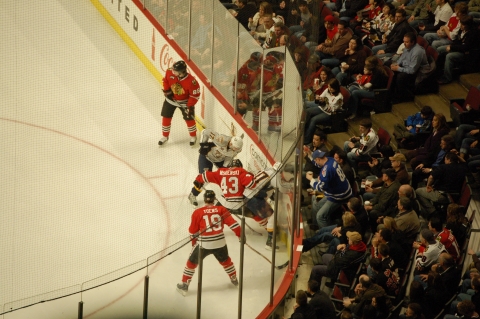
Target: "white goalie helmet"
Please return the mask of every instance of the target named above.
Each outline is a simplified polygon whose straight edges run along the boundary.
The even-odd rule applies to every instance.
[[[233,136],[230,141],[230,145],[229,143],[231,149],[237,152],[239,152],[242,150],[243,144],[243,140],[242,138],[237,136]]]

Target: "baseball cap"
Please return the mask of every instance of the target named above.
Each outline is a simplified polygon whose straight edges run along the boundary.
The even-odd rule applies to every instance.
[[[406,162],[406,157],[401,153],[398,153],[394,154],[394,156],[389,157],[389,160],[393,160],[402,162]]]
[[[396,171],[392,168],[388,168],[390,169],[384,169],[383,168],[382,173],[387,175],[388,176],[390,180],[394,181],[395,180],[397,175]]]
[[[312,157],[314,159],[318,158],[322,158],[326,156],[326,152],[321,151],[319,150],[315,150],[317,151],[313,152]]]
[[[360,242],[362,240],[362,236],[357,232],[353,232],[347,231],[347,233],[346,234],[348,239],[355,243]]]

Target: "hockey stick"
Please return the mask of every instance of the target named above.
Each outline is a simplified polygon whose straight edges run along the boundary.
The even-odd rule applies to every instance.
[[[272,262],[264,255],[254,248],[249,244],[245,242],[245,245],[251,249],[252,251],[256,253],[262,257],[271,264]],[[276,269],[280,270],[284,268],[288,265],[289,261],[287,260],[286,262],[278,266],[275,266]],[[248,226],[246,227],[251,227],[247,225],[249,224],[244,223]],[[235,215],[238,219],[239,217]],[[260,235],[262,235],[261,233]]]
[[[263,236],[263,234],[255,230],[249,225],[246,222],[245,224],[247,227],[248,228],[253,232],[256,234],[261,235],[259,236]],[[233,214],[230,215],[232,215],[239,219],[240,219],[237,215]]]

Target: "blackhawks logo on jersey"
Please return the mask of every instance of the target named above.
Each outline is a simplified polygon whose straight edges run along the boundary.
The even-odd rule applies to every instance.
[[[176,95],[181,95],[185,94],[185,92],[182,86],[178,83],[174,83],[171,87],[172,92]]]
[[[194,79],[193,78],[192,83],[193,86],[197,86],[198,85],[196,80]]]

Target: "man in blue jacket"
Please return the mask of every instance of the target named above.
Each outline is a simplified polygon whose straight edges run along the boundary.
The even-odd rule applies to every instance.
[[[321,228],[332,224],[330,217],[332,213],[336,210],[352,196],[352,189],[343,171],[338,163],[332,157],[327,157],[325,152],[318,150],[312,153],[312,161],[314,165],[321,168],[318,178],[314,178],[312,172],[306,172],[306,178],[308,179],[313,190],[323,192],[324,196],[320,201],[316,202],[314,197],[312,201],[312,218],[316,217],[319,228]]]

